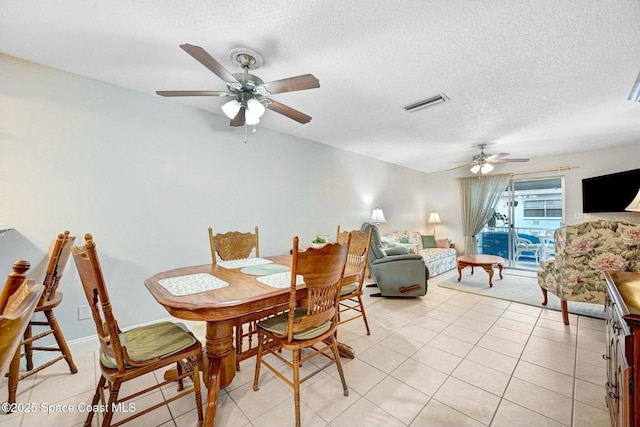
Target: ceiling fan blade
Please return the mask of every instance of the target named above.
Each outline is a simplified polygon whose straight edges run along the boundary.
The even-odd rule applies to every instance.
[[[193,96],[232,96],[232,94],[228,92],[220,91],[156,91],[157,95],[168,97]]]
[[[184,44],[179,46],[194,58],[224,81],[227,82],[237,82],[237,79],[228,71],[215,59],[202,48],[198,46],[188,44]]]
[[[243,107],[241,107],[237,114],[230,122],[230,126],[237,127],[244,126],[245,122],[245,113],[246,109],[243,105]]]
[[[266,83],[260,85],[271,94],[281,93],[316,88],[320,87],[319,80],[311,74],[302,75]]]
[[[464,164],[459,166],[456,166],[446,170],[446,171],[450,171],[462,168],[473,166],[477,162],[468,162]]]
[[[527,162],[531,159],[525,158],[509,158],[505,159],[501,159],[491,160],[490,163],[510,162]]]
[[[485,159],[488,161],[493,161],[509,155],[509,153],[499,153],[495,154],[489,154],[485,156]]]
[[[276,101],[268,100],[269,102],[267,108],[281,114],[302,124],[305,124],[311,121],[312,117]]]

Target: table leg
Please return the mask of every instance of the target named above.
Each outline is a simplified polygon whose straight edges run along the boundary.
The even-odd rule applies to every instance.
[[[204,419],[204,427],[213,427],[217,408],[217,399],[219,391],[219,385],[218,381],[220,377],[221,364],[220,359],[216,359],[207,357],[207,369],[208,375],[204,375],[205,383],[208,383],[208,389],[205,412]]]
[[[229,321],[221,322],[207,322],[205,354],[206,358],[204,377],[204,381],[208,388],[207,399],[204,421],[204,427],[213,427],[216,413],[218,393],[220,389],[224,388],[230,384],[235,375],[235,350],[233,346],[233,323]]]
[[[503,279],[502,270],[503,272],[503,266],[502,264],[498,264],[499,272],[500,279]]]
[[[343,343],[340,343],[337,338],[337,329],[335,333],[335,338],[338,349],[338,351],[341,357],[349,358],[350,359],[354,359],[355,357],[355,350],[351,347]],[[326,344],[331,345],[331,340],[327,339],[323,340]]]
[[[355,358],[355,350],[351,347],[343,343],[337,342],[338,351],[341,356],[346,358],[353,359]]]
[[[458,280],[460,283],[461,279],[462,271],[465,267],[466,265],[459,261],[457,267],[459,275]]]
[[[488,273],[489,277],[489,286],[491,287],[493,286],[492,279],[492,278],[494,274],[493,265],[489,264],[490,265],[482,265],[482,268]]]

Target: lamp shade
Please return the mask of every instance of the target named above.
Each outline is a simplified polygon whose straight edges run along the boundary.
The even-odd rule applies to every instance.
[[[640,212],[640,191],[639,189],[637,194],[630,204],[624,210],[629,211]]]
[[[378,207],[374,209],[373,208],[371,219],[371,221],[376,223],[377,224],[386,222],[386,218],[385,217],[382,209]]]
[[[436,212],[431,212],[428,221],[428,223],[431,223],[436,224],[441,223],[441,220],[438,213]]]
[[[247,110],[252,114],[259,118],[265,113],[265,107],[262,103],[257,100],[253,98],[252,98],[247,101]]]
[[[222,110],[229,119],[234,119],[238,113],[241,107],[241,104],[236,100],[231,100],[223,105],[221,108]]]
[[[260,122],[260,116],[249,109],[248,108],[245,112],[245,118],[246,124],[250,125],[254,125]]]
[[[435,237],[436,229],[436,224],[442,223],[438,213],[436,212],[431,212],[427,223],[434,224],[433,233]]]
[[[629,96],[628,100],[638,102],[640,102],[640,72],[634,84],[631,92]]]

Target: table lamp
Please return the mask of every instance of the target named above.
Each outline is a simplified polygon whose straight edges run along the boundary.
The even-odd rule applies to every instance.
[[[386,222],[386,218],[385,217],[382,209],[378,207],[376,207],[372,212],[371,218],[371,222],[375,222],[378,227],[380,223],[384,223]]]
[[[438,213],[436,212],[431,212],[429,217],[428,222],[430,224],[434,224],[434,229],[433,234],[435,237],[436,225],[436,224],[441,223],[441,220]]]

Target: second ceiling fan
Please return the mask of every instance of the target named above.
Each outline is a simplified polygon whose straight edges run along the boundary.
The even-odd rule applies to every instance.
[[[155,91],[159,95],[169,97],[196,96],[208,96],[229,97],[233,99],[223,105],[222,109],[226,116],[231,119],[230,126],[256,125],[259,121],[266,108],[279,113],[302,124],[306,124],[311,120],[310,116],[269,98],[273,94],[310,89],[320,87],[319,80],[311,74],[307,74],[265,83],[258,77],[247,72],[261,66],[263,62],[261,55],[254,51],[243,48],[233,49],[229,55],[232,62],[244,70],[240,73],[231,73],[219,62],[210,55],[201,47],[184,43],[180,47],[225,82],[227,86],[227,91],[186,90],[166,91]]]
[[[475,174],[479,173],[481,174],[485,174],[493,170],[493,163],[510,162],[528,162],[529,158],[504,158],[510,154],[508,153],[488,154],[483,151],[489,144],[483,143],[476,145],[480,150],[480,154],[475,155],[470,162],[461,162],[465,163],[447,170],[452,170],[461,168],[471,166],[471,172]]]

